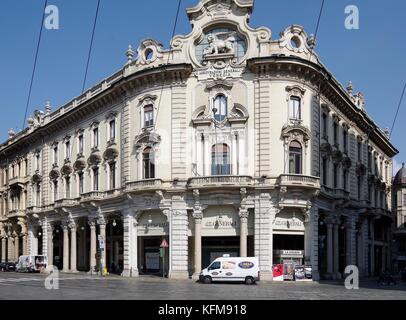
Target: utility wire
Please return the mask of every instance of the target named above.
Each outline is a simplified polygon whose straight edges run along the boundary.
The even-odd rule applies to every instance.
[[[35,76],[38,58],[39,52],[42,36],[43,27],[45,18],[45,14],[46,8],[48,4],[48,0],[44,0],[44,5],[43,12],[41,22],[40,31],[37,43],[36,51],[35,55],[34,64],[31,76],[30,84],[29,89],[26,105],[24,119],[22,125],[22,130],[24,130],[25,124],[27,118],[29,106],[31,99],[32,89]]]
[[[178,3],[176,15],[174,23],[172,33],[170,42],[171,41],[172,42],[176,32],[179,16],[182,0],[178,0]],[[165,84],[165,80],[162,81],[164,81],[161,88],[161,91],[158,104],[157,111],[154,123],[154,130],[155,130],[157,123],[159,113],[160,109],[160,106],[162,98],[163,91]],[[171,54],[171,49],[170,47],[168,54],[168,56],[166,64],[167,66],[169,63],[169,62]]]
[[[391,138],[395,127],[396,123],[400,110],[406,90],[406,82],[405,82],[399,103],[395,117],[390,134],[390,138]]]
[[[88,54],[86,67],[83,84],[82,89],[82,94],[84,93],[87,79],[88,72],[90,61],[93,45],[94,39],[97,23],[99,12],[100,4],[101,0],[98,0],[95,17],[94,21],[93,28],[90,45]]]

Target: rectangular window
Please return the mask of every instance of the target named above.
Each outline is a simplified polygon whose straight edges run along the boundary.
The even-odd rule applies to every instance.
[[[348,172],[349,171],[345,170],[343,172],[343,188],[346,192],[348,188]]]
[[[343,136],[344,152],[347,153],[348,153],[348,132],[345,130],[343,130]]]
[[[116,177],[115,179],[116,171],[116,163],[111,163],[109,166],[110,177],[109,181],[111,190],[116,188]]]
[[[99,170],[98,168],[94,168],[93,171],[93,191],[98,191],[99,189]]]
[[[37,184],[36,187],[36,206],[39,207],[41,206],[41,188],[40,184]]]
[[[110,141],[115,141],[116,133],[116,124],[115,120],[111,120],[109,123],[110,139]]]
[[[338,139],[338,125],[335,121],[334,126],[334,144],[338,145],[339,144]]]
[[[84,175],[81,171],[78,175],[78,187],[79,195],[82,195],[84,192],[84,181],[83,179]]]
[[[84,150],[84,138],[82,134],[78,136],[78,152],[79,154],[83,154]]]
[[[58,181],[54,181],[53,185],[54,197],[54,202],[58,200]]]
[[[36,170],[39,171],[40,169],[40,156],[39,152],[36,156]]]
[[[333,185],[336,190],[338,187],[338,165],[336,164],[334,164],[333,171]]]
[[[154,110],[152,105],[149,105],[144,108],[144,124],[146,128],[148,128],[154,126]]]
[[[357,146],[358,160],[360,162],[362,162],[362,143],[359,141]]]
[[[66,190],[65,196],[66,194],[66,199],[70,199],[70,177],[66,177],[65,182],[66,182],[65,186],[66,188],[65,192]]]
[[[94,128],[93,131],[93,147],[96,148],[99,146],[99,130],[98,128]]]
[[[58,164],[58,146],[55,146],[53,150],[53,162],[54,164]]]
[[[327,173],[327,159],[323,159],[322,161],[323,177],[323,185],[326,186],[327,186],[328,179],[327,178],[328,174]]]
[[[71,157],[71,154],[70,141],[67,141],[65,144],[65,156],[68,161]]]
[[[357,180],[357,184],[358,198],[359,200],[363,200],[361,199],[362,187],[362,183],[361,176],[358,176]]]
[[[297,97],[292,97],[290,98],[289,109],[289,115],[290,119],[295,120],[301,120],[301,99]]]
[[[327,114],[323,113],[323,120],[322,118],[323,122],[323,137],[326,138],[328,137],[328,123]]]

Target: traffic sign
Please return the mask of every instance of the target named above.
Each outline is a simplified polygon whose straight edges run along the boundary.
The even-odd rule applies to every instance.
[[[165,240],[167,239],[163,239],[163,240],[160,246],[162,248],[169,248],[169,245],[167,241]]]

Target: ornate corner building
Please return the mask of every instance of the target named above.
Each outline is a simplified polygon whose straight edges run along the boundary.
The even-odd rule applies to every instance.
[[[364,276],[372,275],[391,265],[392,187],[392,159],[398,152],[390,142],[387,132],[382,131],[367,114],[363,94],[353,94],[352,83],[345,89],[325,67],[314,52],[316,42],[298,25],[289,26],[274,41],[268,28],[253,28],[248,24],[254,7],[253,0],[203,0],[186,12],[193,28],[190,34],[173,38],[169,51],[155,40],[147,39],[140,44],[136,54],[130,46],[126,54],[127,62],[123,68],[79,97],[53,112],[49,104],[29,119],[27,128],[18,134],[10,131],[10,138],[0,146],[1,181],[1,260],[15,260],[23,253],[47,255],[49,262],[68,272],[94,270],[101,241],[105,239],[105,249],[100,261],[111,271],[127,276],[165,272],[170,278],[187,278],[197,274],[215,258],[224,254],[259,257],[262,279],[272,279],[273,265],[289,261],[312,266],[315,278],[340,278],[347,265],[357,265]],[[160,245],[164,238],[170,246],[160,260]]]

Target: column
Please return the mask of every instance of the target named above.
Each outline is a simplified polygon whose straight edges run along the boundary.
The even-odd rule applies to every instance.
[[[23,248],[23,255],[27,255],[28,254],[27,245],[27,234],[23,234],[22,237],[23,244],[22,242]]]
[[[96,265],[96,225],[95,221],[91,220],[89,221],[90,231],[90,272],[93,273],[95,269]]]
[[[67,224],[63,225],[63,272],[69,272],[69,229]]]
[[[109,239],[110,237],[109,246],[110,255],[109,260],[109,266],[105,266],[110,270],[112,265],[114,264],[117,268],[118,267],[115,263],[115,255],[116,257],[115,250],[115,246],[113,234],[113,224],[112,222],[110,226]]]
[[[53,253],[53,227],[51,224],[47,224],[46,226],[42,228],[43,244],[43,251],[44,256],[46,254],[48,258],[48,265],[52,267],[54,263],[53,258],[54,254]],[[48,249],[46,250],[46,252],[44,248]]]
[[[106,245],[106,226],[105,222],[103,222],[99,224],[100,236],[104,241]],[[104,270],[106,267],[106,247],[104,247],[101,251],[101,256],[102,272],[104,275]]]
[[[375,226],[374,218],[371,218],[370,223],[370,251],[370,262],[369,260],[370,266],[370,276],[374,276],[375,274],[375,243],[374,224]]]
[[[305,219],[305,264],[311,266],[313,271],[313,281],[320,281],[319,264],[319,209],[314,203],[312,207],[309,212],[304,211]]]
[[[327,272],[330,277],[333,273],[333,264],[334,260],[333,255],[334,250],[333,243],[333,225],[332,223],[328,223],[326,224],[327,230]]]
[[[17,262],[19,259],[19,255],[20,257],[19,252],[19,235],[15,235],[14,240],[14,249],[15,251],[14,256],[14,260]]]
[[[9,235],[8,238],[8,250],[7,257],[8,255],[7,261],[9,262],[13,262],[14,260],[14,246],[13,239],[11,235]]]
[[[242,209],[241,209],[239,214],[240,218],[240,256],[243,257],[247,257],[248,253],[247,248],[248,226],[248,220],[249,214],[248,210]]]
[[[77,227],[75,222],[73,220],[70,225],[71,241],[70,248],[71,250],[70,255],[71,253],[70,266],[70,270],[72,273],[76,273],[77,271]]]
[[[334,232],[334,273],[337,278],[340,278],[339,261],[339,225],[340,224],[336,223],[333,228]]]
[[[193,279],[198,279],[201,271],[202,269],[202,239],[201,232],[203,215],[202,211],[195,211],[193,214],[195,225],[194,249],[194,272]]]
[[[135,218],[135,213],[133,209],[128,209],[123,212],[124,236],[124,268],[122,276],[127,277],[136,277],[139,275],[138,270],[138,252],[137,248],[138,244],[137,240],[138,240],[137,232],[138,222]]]
[[[357,264],[356,263],[356,238],[355,221],[354,217],[347,217],[346,222],[346,265],[348,266]]]
[[[7,247],[7,240],[6,238],[2,238],[1,241],[1,249],[2,251],[1,260],[2,258],[1,262],[6,262],[7,258],[7,251],[6,253]]]

